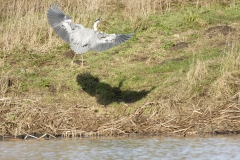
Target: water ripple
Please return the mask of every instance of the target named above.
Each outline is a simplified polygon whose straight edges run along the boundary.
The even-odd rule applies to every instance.
[[[135,160],[135,159],[139,160],[150,159],[154,160],[161,159],[177,159],[175,160],[184,159],[217,159],[215,160],[224,159],[239,159],[240,155],[240,136],[230,136],[226,137],[190,138],[140,138],[128,138],[122,139],[118,138],[114,139],[89,139],[61,140],[39,141],[4,141],[0,142],[0,160],[17,159],[55,159],[61,160],[66,159],[103,159],[110,159]]]

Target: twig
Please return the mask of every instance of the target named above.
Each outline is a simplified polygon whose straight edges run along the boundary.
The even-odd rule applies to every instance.
[[[149,116],[148,120],[152,118],[157,112],[158,111],[154,111],[152,115],[150,116]]]
[[[130,121],[134,126],[138,126],[131,120]]]
[[[237,104],[234,106],[233,107],[235,108],[239,110],[240,110],[236,105],[239,105]]]
[[[46,136],[48,134],[45,134],[40,137],[37,139],[40,139]]]
[[[183,131],[186,132],[189,128],[193,127],[191,125],[190,127],[183,129],[182,129],[172,132],[175,133]]]
[[[196,112],[194,113],[203,114],[201,112],[194,110],[193,113]]]
[[[174,120],[176,117],[174,117],[174,118],[164,123],[163,123],[159,125],[163,125],[163,126],[168,123]]]
[[[222,112],[228,113],[240,113],[240,111],[232,110],[222,110]],[[223,114],[224,113],[222,113],[222,114]]]
[[[240,116],[234,116],[232,117],[228,117],[231,118],[240,118]]]
[[[23,132],[25,134],[26,134],[25,138],[24,138],[26,141],[27,137],[31,137],[37,139],[39,138],[29,134],[27,134]]]
[[[38,139],[42,139],[44,137],[48,135],[51,137],[56,138],[56,137],[50,134],[46,134],[45,132],[45,134],[38,138]]]

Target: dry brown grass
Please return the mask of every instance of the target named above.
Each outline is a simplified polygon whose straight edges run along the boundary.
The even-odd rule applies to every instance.
[[[10,99],[1,99],[1,105],[3,105],[0,111],[2,113],[9,113],[1,117],[1,121],[5,123],[1,127],[1,136],[10,135],[17,137],[22,134],[26,138],[32,135],[36,138],[48,135],[68,137],[95,136],[117,136],[121,135],[125,136],[130,135],[173,135],[180,135],[184,136],[189,135],[200,135],[222,133],[238,133],[240,125],[239,125],[238,121],[240,117],[240,111],[239,104],[232,102],[223,105],[216,108],[209,106],[201,107],[200,102],[196,104],[189,104],[189,107],[184,107],[179,103],[171,100],[148,103],[140,107],[136,108],[132,114],[119,117],[109,120],[98,114],[82,108],[72,108],[67,109],[62,106],[50,107],[44,107],[34,102],[28,100]]]
[[[49,48],[52,48],[52,46],[56,46],[63,43],[60,39],[53,35],[53,30],[48,26],[46,18],[46,11],[49,6],[55,2],[51,0],[46,0],[42,1],[38,0],[29,1],[23,0],[25,1],[11,0],[7,1],[1,0],[1,5],[0,9],[1,19],[0,31],[1,31],[0,49],[4,51],[8,51],[10,53],[13,48],[19,47],[21,48],[26,47],[30,50],[36,50],[42,52],[48,52]],[[115,1],[107,0],[89,0],[77,1],[69,0],[65,1],[63,0],[58,1],[64,12],[70,14],[73,19],[76,23],[81,23],[91,27],[92,21],[97,17],[108,18],[113,12],[113,15],[120,12],[123,18],[130,18],[133,22],[154,13],[161,13],[167,10],[175,9],[172,6],[180,4],[184,7],[186,5],[193,4],[191,5],[202,6],[210,5],[219,1],[211,1],[211,3],[207,0],[201,1],[197,0],[189,2],[188,0],[179,0],[175,1],[171,0],[152,0],[146,1],[142,0],[138,1],[130,0]],[[224,3],[234,5],[235,2],[228,1],[224,1]]]
[[[0,44],[1,44],[1,50],[8,51],[10,52],[13,48],[20,47],[20,48],[25,47],[31,50],[36,50],[42,52],[47,52],[52,46],[56,46],[63,42],[59,39],[53,36],[53,30],[48,26],[46,16],[46,9],[54,2],[47,0],[49,1],[40,1],[36,0],[32,1],[21,1],[12,0],[8,1],[2,1],[1,10],[2,19],[2,24],[0,29],[2,36]],[[65,12],[71,14],[71,15],[75,22],[83,22],[85,25],[89,18],[95,15],[100,11],[97,9],[107,5],[111,1],[92,1],[88,0],[86,1],[63,1],[59,2],[59,3]],[[75,16],[79,18],[75,20]],[[106,7],[101,8],[106,10]],[[100,13],[103,11],[101,9]],[[88,14],[91,13],[91,15]]]
[[[239,73],[240,65],[239,61],[240,57],[239,52],[236,48],[235,44],[232,44],[226,52],[225,56],[224,54],[221,63],[222,65],[221,76],[213,85],[213,89],[216,101],[217,99],[221,99],[230,100],[235,99],[238,105],[239,102],[238,97],[239,96],[240,82],[240,71]]]
[[[14,98],[8,97],[10,98],[1,98],[0,101],[1,108],[0,111],[1,115],[0,119],[3,123],[1,126],[1,135],[11,135],[16,137],[19,135],[38,134],[40,133],[41,135],[46,134],[58,136],[68,136],[68,132],[75,133],[78,137],[81,130],[81,136],[84,131],[84,135],[88,134],[93,131],[97,131],[99,126],[107,120],[101,115],[86,109],[82,108],[73,107],[65,108],[68,106],[61,106],[60,104],[56,106],[46,106],[48,105],[41,106],[43,105],[42,101],[40,104],[38,101],[33,101],[29,99],[22,99]]]
[[[194,85],[198,82],[196,81],[200,81],[204,79],[204,78],[207,74],[207,66],[206,62],[201,62],[198,58],[195,65],[195,63],[193,63],[191,64],[190,69],[187,74],[187,78],[189,82],[192,85]]]

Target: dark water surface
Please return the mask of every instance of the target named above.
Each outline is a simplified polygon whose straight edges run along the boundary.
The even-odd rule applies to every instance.
[[[214,159],[218,160],[223,159],[225,160],[232,159],[240,160],[240,136],[216,136],[212,137],[175,138],[158,137],[138,138],[128,138],[100,139],[102,138],[94,139],[74,139],[48,140],[38,141],[34,140],[20,141],[0,141],[0,159],[3,160],[26,159],[36,159],[38,160],[55,159],[59,160],[64,159],[107,159],[111,160],[120,159],[138,159],[136,160],[143,159],[182,159]]]

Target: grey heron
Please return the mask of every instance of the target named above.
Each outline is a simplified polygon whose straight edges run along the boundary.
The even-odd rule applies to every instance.
[[[65,15],[62,11],[58,5],[52,5],[47,11],[47,17],[48,21],[51,26],[60,37],[61,39],[70,44],[71,49],[75,52],[75,56],[77,54],[81,54],[85,53],[90,50],[96,51],[98,52],[107,50],[115,46],[119,45],[123,43],[132,37],[133,33],[127,34],[109,34],[99,31],[97,31],[97,25],[100,21],[100,18],[96,19],[95,23],[94,21],[93,29],[89,28],[86,28],[82,25],[73,23],[69,15]],[[82,57],[82,67],[83,65],[83,55]]]

